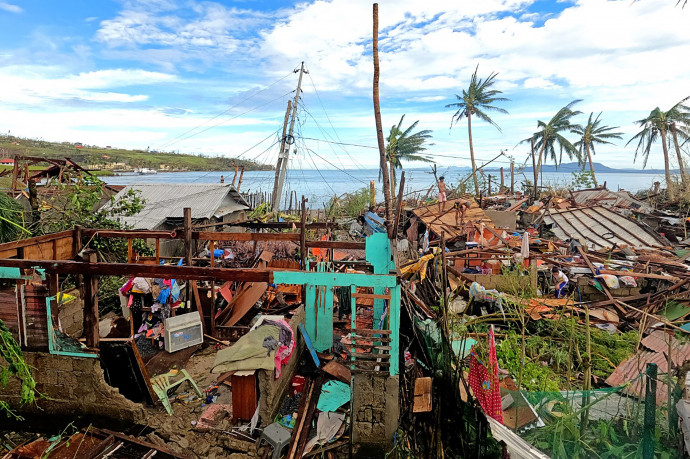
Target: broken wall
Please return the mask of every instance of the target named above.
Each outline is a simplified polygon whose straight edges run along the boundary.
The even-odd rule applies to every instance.
[[[7,402],[13,411],[29,420],[48,423],[58,418],[63,420],[67,417],[85,417],[101,424],[108,420],[124,424],[140,423],[144,418],[143,406],[128,400],[115,389],[106,383],[99,359],[70,357],[38,352],[24,352],[23,356],[28,366],[32,367],[32,374],[36,382],[37,397],[34,404],[21,406],[20,401],[20,381],[11,376],[7,386],[0,389],[0,399]],[[16,421],[2,416],[0,420],[0,426],[3,422],[16,425]]]
[[[354,446],[353,453],[356,457],[383,457],[390,449],[393,443],[393,437],[397,429],[399,416],[399,376],[384,376],[368,374],[354,374],[352,388],[352,441]]]
[[[259,400],[259,413],[262,425],[267,425],[273,422],[273,420],[278,412],[282,399],[290,387],[291,381],[297,370],[301,355],[305,347],[304,340],[298,328],[299,323],[304,324],[305,318],[305,310],[303,305],[295,311],[291,320],[288,321],[293,331],[295,342],[295,347],[292,355],[286,365],[281,366],[281,376],[276,380],[274,371],[258,370]]]

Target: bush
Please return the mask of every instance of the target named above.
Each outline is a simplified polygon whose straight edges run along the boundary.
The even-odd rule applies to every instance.
[[[326,205],[326,213],[329,218],[343,216],[356,217],[369,208],[372,199],[371,192],[369,187],[363,187],[363,188],[352,193],[346,193],[340,196],[333,196]]]

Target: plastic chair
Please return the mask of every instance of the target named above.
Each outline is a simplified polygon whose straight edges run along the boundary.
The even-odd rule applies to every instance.
[[[202,393],[195,382],[186,370],[184,369],[178,371],[174,370],[164,374],[155,377],[151,379],[152,388],[165,408],[169,415],[173,415],[173,412],[169,398],[169,394],[180,386],[183,382],[188,381],[200,398],[203,397]],[[173,378],[182,374],[182,377],[173,381]]]
[[[278,459],[281,455],[283,448],[289,445],[291,438],[291,431],[287,429],[279,424],[275,422],[265,427],[261,435],[261,439],[266,441],[273,449],[272,459]]]

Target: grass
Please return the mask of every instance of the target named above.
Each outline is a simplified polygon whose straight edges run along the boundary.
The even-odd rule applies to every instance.
[[[271,170],[272,166],[260,164],[252,161],[227,157],[213,157],[201,155],[181,154],[170,152],[158,152],[139,150],[109,149],[86,145],[82,148],[77,148],[75,143],[65,142],[61,143],[3,135],[0,138],[0,156],[11,157],[18,155],[60,159],[68,157],[84,167],[109,163],[123,163],[132,168],[146,168],[159,169],[163,166],[175,170],[206,171],[224,171],[231,170],[234,165],[243,166],[248,170]]]

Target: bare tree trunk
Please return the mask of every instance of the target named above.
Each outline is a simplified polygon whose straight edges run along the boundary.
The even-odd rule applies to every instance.
[[[472,137],[471,120],[471,114],[469,110],[467,111],[468,125],[468,133],[470,152],[472,167],[472,174],[474,183],[475,191],[475,195],[478,199],[480,195],[478,182],[477,177],[477,171],[475,159],[474,154]]]
[[[677,137],[677,131],[675,122],[671,124],[671,130],[674,144],[677,156],[681,178],[681,182],[684,188],[686,187],[687,181],[684,162],[681,153]]]
[[[378,44],[378,3],[373,3],[373,41],[372,45],[373,49],[374,73],[373,86],[373,100],[378,144],[380,156],[380,166],[382,175],[385,206],[385,216],[389,239],[393,238],[393,229],[391,199],[390,185],[382,126],[379,99],[379,67]]]
[[[396,183],[396,176],[394,164],[390,161],[390,173],[391,193],[391,199],[395,199]],[[394,204],[396,203],[391,203]]]
[[[667,145],[666,134],[666,130],[661,130],[662,143],[664,155],[665,174],[666,180],[668,198],[671,202],[675,200],[674,185],[672,181],[670,170],[669,158]]]
[[[535,194],[535,200],[538,196],[538,185],[537,187],[540,169],[542,164],[543,154],[545,148],[546,142],[546,137],[542,141],[542,145],[539,152],[538,160],[536,168],[534,172],[535,184],[534,188]],[[534,148],[532,147],[533,155],[534,153]],[[533,138],[532,143],[533,145]]]
[[[530,140],[531,152],[533,167],[533,174],[534,180],[533,187],[533,191],[532,193],[535,200],[537,196],[537,191],[538,173],[536,165],[536,160],[534,148],[534,140],[533,136]]]
[[[588,158],[591,173],[595,188],[599,186],[598,185],[596,178],[595,171],[593,165],[592,158],[589,146],[586,142],[585,145]]]

